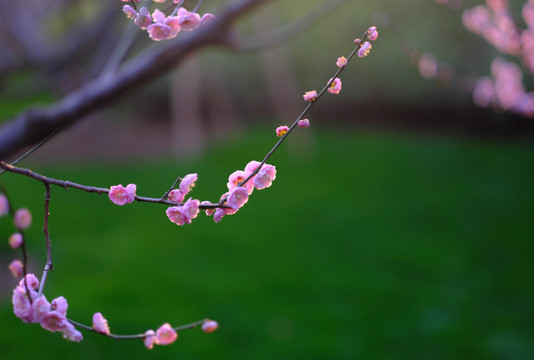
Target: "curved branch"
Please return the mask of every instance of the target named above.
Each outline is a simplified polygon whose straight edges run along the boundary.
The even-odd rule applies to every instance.
[[[20,114],[0,127],[0,161],[5,159],[24,147],[35,144],[59,126],[68,127],[89,113],[112,103],[131,89],[137,88],[146,83],[167,72],[186,58],[190,53],[203,47],[216,45],[232,47],[232,41],[229,35],[232,24],[243,15],[267,0],[244,0],[230,6],[211,23],[193,33],[188,37],[184,37],[177,42],[173,41],[145,52],[122,66],[113,78],[101,77],[89,82],[84,86],[66,96],[48,108],[38,108],[30,109]]]

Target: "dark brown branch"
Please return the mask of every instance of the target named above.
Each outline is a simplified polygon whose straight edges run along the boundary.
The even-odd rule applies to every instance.
[[[114,102],[128,91],[136,88],[164,74],[182,61],[192,52],[207,46],[233,46],[231,37],[229,36],[231,25],[240,17],[267,0],[244,0],[230,6],[212,22],[199,29],[187,37],[180,38],[176,41],[170,41],[143,53],[118,69],[113,78],[102,77],[89,82],[84,86],[68,95],[48,108],[34,108],[20,114],[0,127],[0,161],[5,159],[24,147],[32,145],[38,142],[56,128],[60,126],[66,127],[81,119],[85,115]]]
[[[48,272],[53,270],[52,258],[51,249],[51,245],[49,233],[49,226],[48,221],[50,213],[49,212],[49,207],[51,192],[50,184],[45,182],[44,184],[45,188],[44,214],[43,229],[43,233],[44,233],[47,252],[47,262],[45,266],[40,284],[39,291],[39,296],[42,295],[46,281]]]

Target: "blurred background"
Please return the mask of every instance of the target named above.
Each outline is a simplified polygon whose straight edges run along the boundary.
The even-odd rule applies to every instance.
[[[169,321],[174,327],[209,317],[218,321],[221,328],[209,336],[198,330],[183,331],[175,344],[147,351],[140,340],[116,341],[86,331],[81,344],[64,342],[60,334],[46,332],[38,324],[26,325],[12,314],[11,293],[16,283],[6,266],[21,253],[11,250],[6,240],[14,230],[9,217],[0,218],[0,287],[0,342],[2,358],[155,359],[177,357],[191,359],[530,359],[534,358],[534,294],[532,180],[534,174],[533,119],[474,106],[471,93],[475,78],[488,74],[497,50],[463,28],[460,11],[483,1],[456,2],[452,8],[424,0],[381,1],[347,1],[320,16],[280,46],[259,52],[233,52],[214,47],[195,54],[177,70],[125,96],[113,106],[95,112],[53,138],[20,165],[51,177],[102,187],[135,182],[139,196],[161,197],[177,176],[195,172],[200,175],[192,197],[215,202],[226,189],[227,176],[254,159],[259,161],[276,141],[274,127],[292,123],[305,106],[301,96],[306,91],[321,88],[336,70],[335,59],[352,51],[354,39],[376,24],[380,35],[368,57],[352,61],[342,74],[343,88],[338,96],[328,94],[310,111],[310,129],[297,129],[269,161],[277,167],[277,178],[270,189],[254,192],[244,209],[216,224],[202,213],[190,226],[178,227],[167,220],[163,205],[140,203],[118,208],[104,197],[53,187],[50,226],[55,271],[50,274],[45,293],[49,300],[63,294],[69,302],[68,317],[89,324],[93,313],[102,311],[114,333],[139,333]],[[0,120],[6,121],[30,106],[50,104],[98,75],[129,23],[120,10],[121,1],[24,1],[0,4]],[[42,228],[43,186],[20,176],[4,173],[0,178],[15,206],[30,208],[35,219],[27,235],[30,271],[40,275],[46,259]],[[253,40],[279,30],[323,5],[319,0],[273,1],[239,22],[236,32]],[[442,76],[429,80],[421,76],[417,61],[424,52],[439,57]],[[153,46],[143,32],[137,37],[131,56]],[[217,13],[227,2],[205,0],[199,11]],[[512,10],[519,20],[523,2],[513,2]]]

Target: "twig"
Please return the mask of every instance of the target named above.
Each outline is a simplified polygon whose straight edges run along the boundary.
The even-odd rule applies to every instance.
[[[161,201],[162,200],[166,199],[169,194],[175,187],[178,182],[182,180],[182,178],[181,177],[177,177],[177,178],[172,185],[168,191],[164,193],[165,194],[161,197]]]
[[[91,193],[95,193],[99,195],[103,193],[109,193],[111,189],[82,185],[77,183],[50,178],[32,171],[28,169],[18,168],[4,162],[0,161],[0,168],[10,172],[26,176],[46,184],[55,185],[66,189],[73,188]],[[160,198],[152,198],[139,196],[135,195],[135,200],[141,202],[157,203],[174,206],[183,205],[183,203],[178,203]],[[226,208],[228,206],[215,204],[203,204],[198,207],[202,209]]]
[[[49,207],[51,192],[50,184],[45,182],[44,184],[45,188],[44,214],[43,229],[45,238],[47,253],[47,262],[45,266],[39,288],[39,296],[42,295],[47,277],[48,271],[53,271],[52,257],[51,252],[51,245],[49,233],[49,226],[48,221],[50,213],[49,212]]]
[[[147,336],[145,333],[141,334],[124,335],[112,334],[113,333],[107,334],[96,331],[93,327],[85,325],[76,321],[70,319],[66,319],[73,325],[86,330],[90,331],[115,339],[142,339]],[[172,328],[177,332],[189,329],[192,329],[203,324],[208,319],[204,319],[193,323]]]

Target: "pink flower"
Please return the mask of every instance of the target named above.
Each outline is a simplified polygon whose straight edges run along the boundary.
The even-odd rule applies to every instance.
[[[0,217],[1,217],[9,213],[9,203],[7,198],[4,194],[0,194]]]
[[[145,332],[145,337],[143,340],[145,347],[150,350],[151,348],[152,350],[155,342],[155,336],[156,334],[153,329],[152,331],[151,329]]]
[[[377,30],[375,26],[373,26],[369,28],[367,32],[367,37],[372,41],[376,40],[378,36],[378,34]]]
[[[195,185],[195,183],[198,179],[198,175],[195,173],[191,174],[189,174],[184,177],[181,182],[179,187],[182,192],[184,195],[190,192]]]
[[[23,264],[20,260],[16,259],[18,260],[13,260],[8,266],[9,269],[14,278],[18,278],[22,276],[23,274]]]
[[[44,295],[42,295],[36,299],[33,303],[31,309],[31,316],[32,322],[40,322],[47,316],[50,311],[51,307],[49,302],[47,300]]]
[[[343,56],[342,56],[337,59],[336,64],[338,67],[342,68],[346,66],[348,62],[346,58]]]
[[[10,236],[8,241],[11,248],[14,249],[15,249],[21,246],[23,241],[23,237],[21,233],[15,233]]]
[[[51,311],[55,311],[65,316],[67,311],[68,305],[67,300],[62,296],[60,296],[51,301]]]
[[[163,12],[156,8],[152,14],[152,18],[154,22],[159,23],[163,23],[166,17],[166,16]]]
[[[178,10],[177,16],[179,20],[179,24],[184,31],[190,31],[194,30],[200,26],[201,19],[199,14],[192,12],[186,11],[188,10],[182,7]]]
[[[358,57],[364,57],[368,55],[372,47],[372,46],[369,42],[365,42],[360,48],[358,51]]]
[[[237,186],[241,183],[249,176],[251,172],[237,170],[229,176],[229,179],[227,184],[228,190],[231,190]],[[251,179],[249,179],[245,185],[244,183],[244,185],[247,190],[249,195],[253,192],[254,186]]]
[[[202,331],[204,331],[206,333],[210,333],[214,331],[218,328],[218,324],[216,321],[210,320],[206,320],[202,325]]]
[[[258,167],[261,163],[257,161],[253,160],[248,163],[245,168],[245,172],[249,173],[249,174],[254,172]]]
[[[69,323],[65,316],[58,312],[54,311],[49,311],[40,322],[41,326],[45,329],[52,332],[61,331],[65,330]]]
[[[177,203],[181,203],[183,200],[185,196],[185,195],[182,191],[178,189],[173,189],[175,190],[170,191],[167,197],[169,200]]]
[[[332,82],[328,88],[327,90],[332,94],[338,94],[340,91],[342,87],[342,83],[340,79],[338,78],[333,79],[335,80],[330,79],[328,83]]]
[[[108,195],[110,199],[114,204],[119,205],[124,205],[132,202],[135,200],[136,192],[136,184],[130,184],[125,188],[120,184],[116,186],[111,186],[110,191]]]
[[[124,5],[123,8],[123,12],[125,13],[126,17],[130,19],[134,19],[138,17],[139,14],[137,12],[134,8],[129,5]]]
[[[236,187],[229,191],[227,201],[227,205],[231,207],[233,209],[238,209],[244,205],[248,200],[249,197],[247,188],[241,187]]]
[[[309,119],[302,119],[298,121],[297,125],[302,128],[308,128],[310,124]]]
[[[74,326],[69,322],[65,319],[63,323],[63,330],[62,328],[63,338],[64,338],[70,341],[72,341],[79,342],[83,340],[83,337],[80,331],[76,330]]]
[[[108,335],[110,334],[110,330],[107,321],[100,312],[98,312],[93,315],[92,322],[93,327],[97,332],[102,333]]]
[[[148,10],[147,7],[143,6],[140,10],[137,17],[135,18],[134,22],[140,29],[144,30],[152,23],[152,19]]]
[[[190,198],[184,203],[182,211],[186,216],[188,218],[188,222],[186,223],[190,223],[192,219],[196,218],[199,212],[199,209],[200,201],[195,199]]]
[[[31,315],[31,304],[29,298],[30,296],[33,302],[38,296],[37,290],[39,285],[39,281],[37,279],[34,274],[27,274],[26,277],[20,280],[18,285],[13,291],[12,301],[13,305],[14,314],[25,322],[30,323],[32,322]],[[27,292],[26,285],[27,285],[29,292]]]
[[[171,27],[167,25],[160,23],[151,23],[147,28],[147,32],[149,33],[149,37],[153,40],[155,41],[159,41],[167,39],[171,35],[172,31]]]
[[[274,181],[276,177],[276,170],[275,166],[267,164],[264,164],[260,170],[254,178],[254,184],[257,189],[260,190],[271,186],[273,180]]]
[[[210,13],[205,13],[200,20],[200,26],[204,25],[205,24],[209,23],[215,20],[215,16],[214,15]]]
[[[177,17],[168,17],[164,20],[164,24],[170,27],[171,31],[169,35],[166,39],[171,39],[177,36],[181,29],[181,26],[179,22],[179,18]]]
[[[213,218],[216,223],[220,222],[222,218],[226,215],[225,209],[220,208],[216,208],[213,215]]]
[[[25,208],[20,208],[15,212],[14,217],[14,224],[17,229],[22,230],[27,229],[31,224],[32,220],[32,216],[29,210]]]
[[[284,125],[285,126],[280,126],[276,128],[276,133],[278,137],[282,137],[283,136],[289,131],[289,127]]]
[[[38,290],[39,286],[39,281],[35,275],[30,273],[25,276],[25,278],[19,281],[19,287],[26,289],[26,284],[30,290],[30,291],[34,291]]]
[[[172,343],[177,339],[178,335],[175,330],[171,327],[169,323],[165,323],[157,329],[155,337],[155,344],[160,345],[168,345]]]
[[[315,100],[317,97],[317,93],[314,89],[313,91],[309,91],[304,93],[303,97],[305,101],[315,101]]]
[[[198,215],[200,202],[191,198],[184,203],[184,205],[178,206],[170,207],[165,211],[170,221],[178,225],[190,224],[192,219]]]

